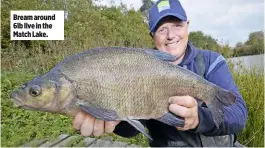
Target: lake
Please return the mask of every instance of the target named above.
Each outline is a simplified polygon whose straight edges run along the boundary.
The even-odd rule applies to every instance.
[[[264,54],[261,54],[259,55],[244,56],[238,57],[228,58],[227,61],[230,62],[234,63],[235,64],[241,63],[243,67],[247,68],[248,69],[255,67],[257,68],[261,68],[263,73],[264,69]],[[238,66],[235,67],[237,70],[241,68]]]

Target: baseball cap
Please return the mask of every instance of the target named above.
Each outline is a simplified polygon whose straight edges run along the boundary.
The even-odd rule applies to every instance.
[[[154,32],[154,30],[159,21],[163,18],[167,16],[174,16],[178,18],[183,21],[186,21],[187,19],[186,13],[181,4],[178,0],[158,0],[151,8],[149,11],[149,30],[150,32]]]

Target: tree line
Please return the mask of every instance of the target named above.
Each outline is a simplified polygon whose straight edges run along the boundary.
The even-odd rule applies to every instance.
[[[66,46],[70,49],[63,49],[65,50],[72,50],[69,48],[80,49],[85,49],[100,46],[122,46],[129,47],[152,48],[153,46],[152,40],[149,34],[147,19],[148,21],[148,10],[152,5],[151,0],[142,0],[143,4],[139,10],[129,9],[124,5],[107,7],[102,5],[96,5],[94,0],[80,0],[76,1],[72,0],[60,0],[56,1],[52,0],[8,0],[2,1],[1,26],[1,45],[2,51],[7,52],[12,50],[12,52],[17,50],[21,47],[25,48],[26,52],[31,55],[35,53],[39,53],[64,52],[61,48],[58,52],[57,46],[62,45]],[[10,41],[10,10],[65,10],[65,41]],[[205,34],[201,31],[194,32],[190,32],[189,38],[195,46],[204,49],[209,49],[220,53],[227,57],[261,54],[264,53],[264,31],[251,32],[247,41],[237,43],[234,48],[230,47],[228,43],[222,44],[218,43],[218,41],[209,35]]]

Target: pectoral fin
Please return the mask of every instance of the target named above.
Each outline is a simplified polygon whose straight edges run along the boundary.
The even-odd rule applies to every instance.
[[[151,140],[153,140],[150,135],[149,135],[145,129],[145,128],[141,122],[137,120],[127,119],[126,120],[127,122],[135,128],[142,133],[148,138]]]
[[[157,119],[158,121],[162,122],[171,126],[178,127],[183,127],[185,123],[184,124],[184,119],[169,112],[170,113],[168,113],[161,117]]]
[[[172,55],[165,52],[161,52],[163,51],[148,49],[150,50],[145,50],[145,52],[155,57],[156,58],[160,59],[164,61],[173,62],[176,60],[176,57]]]
[[[98,119],[106,121],[114,121],[118,119],[119,119],[119,117],[117,113],[116,112],[116,111],[106,109],[92,105],[86,106],[83,104],[79,104],[80,108],[84,111]]]

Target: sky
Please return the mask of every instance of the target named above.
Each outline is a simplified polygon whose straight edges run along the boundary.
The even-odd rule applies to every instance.
[[[189,31],[201,31],[206,34],[211,36],[219,41],[219,43],[224,44],[228,42],[230,46],[234,47],[237,42],[245,42],[248,38],[249,33],[256,31],[264,31],[264,0],[180,0],[180,1],[186,12],[187,16],[190,21]],[[111,5],[111,1],[118,5],[122,2],[122,3],[127,5],[127,8],[133,8],[138,11],[142,4],[142,0],[97,0],[102,4],[107,5]]]

